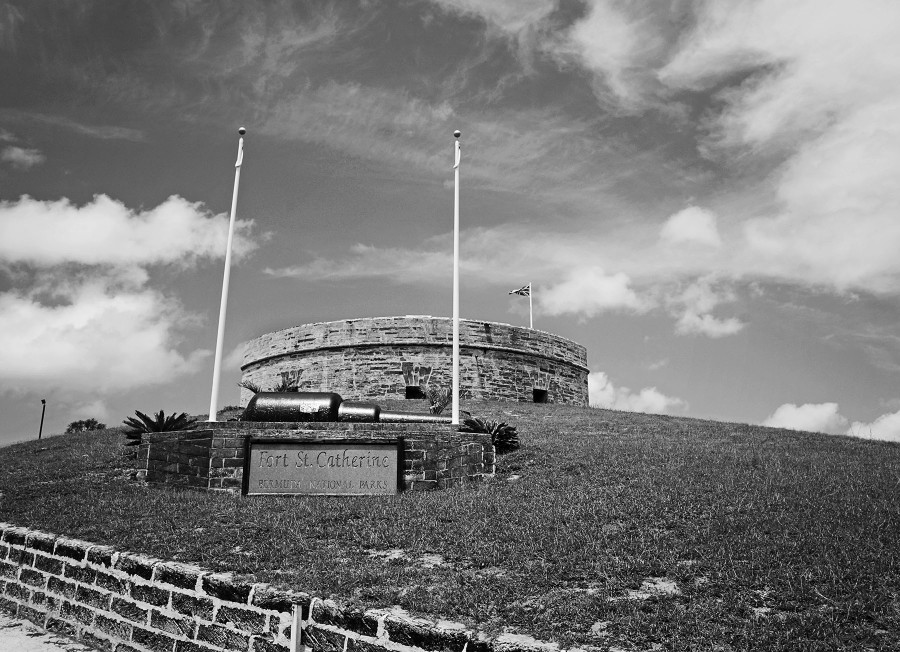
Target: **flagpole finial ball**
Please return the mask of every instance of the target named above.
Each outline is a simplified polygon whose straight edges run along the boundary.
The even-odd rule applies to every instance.
[[[455,130],[454,133],[454,137],[458,139],[461,135],[461,133],[459,130]]]
[[[246,132],[247,131],[245,127],[241,126],[243,127],[239,127],[238,131],[239,135],[243,136]]]

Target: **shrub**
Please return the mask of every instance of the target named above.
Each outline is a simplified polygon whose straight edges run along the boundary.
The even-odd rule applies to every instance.
[[[433,388],[429,386],[425,389],[426,399],[429,405],[429,412],[436,415],[441,414],[444,409],[452,400],[452,388]]]
[[[516,427],[507,424],[503,422],[493,421],[477,417],[466,417],[459,429],[462,432],[468,432],[490,434],[492,442],[497,453],[501,454],[519,449],[521,445],[519,439]]]
[[[260,386],[253,382],[248,380],[243,380],[236,384],[240,387],[244,388],[250,391],[254,394],[259,394],[262,390]]]
[[[73,421],[67,427],[64,434],[68,434],[107,429],[106,428],[106,424],[100,422],[96,419],[90,417],[89,419]]]
[[[298,380],[294,379],[282,378],[281,382],[271,390],[274,392],[299,392]]]
[[[141,443],[143,434],[157,432],[164,432],[186,430],[193,427],[195,420],[183,412],[177,416],[174,412],[167,417],[161,409],[153,418],[136,410],[137,417],[127,417],[123,423],[131,429],[125,431],[126,436],[130,441],[125,445],[137,445]]]

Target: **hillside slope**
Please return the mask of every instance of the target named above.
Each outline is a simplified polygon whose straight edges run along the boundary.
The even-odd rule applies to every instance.
[[[566,645],[656,649],[900,649],[900,445],[726,423],[549,405],[472,403],[463,408],[517,425],[524,448],[500,458],[496,480],[478,487],[391,497],[246,498],[142,485],[132,480],[122,434],[115,430],[46,439],[0,449],[0,520],[252,577],[281,586],[371,606],[394,605],[495,631],[503,627]]]

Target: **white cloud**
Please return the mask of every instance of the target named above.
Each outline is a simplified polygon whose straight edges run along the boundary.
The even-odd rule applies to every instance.
[[[818,404],[804,404],[800,406],[789,403],[782,405],[763,421],[761,425],[786,429],[834,434],[843,434],[847,431],[848,420],[838,413],[838,403],[829,402]]]
[[[555,0],[431,0],[448,11],[477,16],[506,32],[518,32],[525,28],[538,22],[554,10],[557,4]]]
[[[126,127],[106,125],[88,125],[77,122],[65,116],[43,114],[31,112],[13,111],[4,111],[4,115],[9,116],[21,121],[43,123],[66,129],[82,135],[103,140],[126,140],[134,142],[142,142],[146,139],[142,131]]]
[[[626,387],[616,387],[608,377],[606,373],[597,371],[590,373],[588,377],[589,397],[590,406],[626,411],[661,414],[666,413],[681,412],[687,409],[687,403],[680,398],[667,396],[653,387],[644,388],[635,393]]]
[[[213,215],[199,204],[174,195],[152,210],[133,211],[120,202],[100,193],[89,203],[79,207],[67,200],[43,201],[24,196],[16,201],[0,201],[0,262],[21,263],[38,267],[49,267],[70,263],[113,266],[139,266],[157,264],[190,264],[203,257],[214,258],[224,256],[227,238],[228,221],[225,215]],[[239,258],[254,249],[256,245],[249,237],[252,221],[237,220],[233,249],[235,257]]]
[[[672,244],[697,244],[715,247],[721,246],[722,242],[717,227],[717,217],[712,211],[696,206],[690,206],[670,216],[660,230],[660,237],[665,241]]]
[[[104,422],[111,426],[116,425],[108,423],[110,416],[110,411],[104,400],[100,399],[96,399],[86,402],[78,403],[67,411],[74,420],[81,419],[95,418],[99,421]]]
[[[734,294],[726,287],[715,287],[713,277],[704,277],[694,281],[678,294],[667,299],[671,311],[678,317],[676,324],[676,333],[683,335],[696,334],[716,338],[732,335],[741,331],[746,325],[735,317],[719,318],[711,314],[720,303],[734,301]]]
[[[119,392],[142,386],[164,383],[184,374],[195,372],[209,351],[199,350],[183,356],[177,349],[177,330],[187,318],[178,305],[152,290],[114,288],[101,279],[94,279],[58,289],[57,301],[42,303],[33,292],[12,291],[0,294],[0,341],[5,342],[0,352],[0,384],[15,391],[46,391],[50,388],[61,388],[79,392]]]
[[[869,423],[855,421],[851,424],[847,418],[840,414],[838,404],[833,402],[817,404],[806,404],[799,406],[792,404],[784,404],[765,420],[761,425],[788,429],[833,434],[841,434],[864,439],[900,442],[900,411],[882,415]]]
[[[0,352],[0,386],[17,393],[55,391],[73,406],[85,403],[84,394],[124,392],[135,388],[169,382],[178,377],[196,372],[210,352],[202,349],[181,352],[181,332],[200,323],[198,317],[185,311],[179,302],[149,287],[148,267],[159,263],[188,268],[203,258],[224,257],[228,222],[222,215],[213,215],[199,205],[174,195],[152,210],[134,211],[104,195],[96,195],[92,202],[78,208],[66,199],[44,202],[25,196],[14,202],[0,202],[0,269],[10,272],[11,288],[0,293],[0,341],[6,343]],[[236,236],[234,250],[238,257],[257,246],[248,236],[251,222],[243,222]],[[86,403],[99,410],[100,404]]]
[[[858,422],[853,422],[846,434],[866,439],[870,439],[900,442],[900,411],[897,412],[883,415],[879,417],[874,421],[870,423]]]
[[[600,267],[574,268],[566,280],[542,290],[537,299],[545,314],[554,315],[569,313],[580,313],[590,317],[602,312],[616,310],[627,310],[642,313],[651,307],[647,300],[641,298],[631,287],[631,280],[625,273],[607,275]]]
[[[38,149],[24,148],[10,145],[3,148],[0,152],[0,161],[7,163],[18,169],[25,170],[29,169],[44,162],[46,158]]]
[[[230,370],[239,370],[243,362],[245,347],[247,342],[242,342],[223,358],[223,368]]]
[[[900,41],[896,37],[900,4],[882,0],[835,0],[830,2],[762,0],[758,2],[718,2],[699,5],[695,29],[680,40],[679,49],[659,72],[659,79],[670,88],[715,92],[724,109],[708,113],[705,151],[714,158],[730,157],[768,166],[779,206],[766,215],[753,217],[743,225],[743,248],[736,257],[744,275],[757,274],[798,283],[882,292],[900,289],[900,261],[895,253],[900,236],[900,187],[894,181],[900,165],[900,128],[895,117],[900,109]]]
[[[354,244],[343,258],[337,259],[314,256],[307,262],[283,268],[264,268],[264,273],[277,278],[293,277],[308,279],[342,279],[384,277],[401,284],[426,282],[445,279],[452,268],[452,255],[450,251],[418,250],[395,248],[380,248],[370,245]],[[461,273],[478,263],[469,264],[461,260]]]

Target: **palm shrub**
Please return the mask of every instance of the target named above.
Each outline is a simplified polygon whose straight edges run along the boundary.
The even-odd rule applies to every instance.
[[[243,380],[238,383],[238,386],[248,390],[255,394],[261,393],[262,389],[259,385],[251,381],[247,380]]]
[[[441,413],[450,402],[452,397],[452,388],[435,388],[428,386],[425,391],[427,401],[429,405],[429,412],[436,415]]]
[[[129,441],[126,445],[140,445],[143,435],[148,433],[186,430],[192,428],[196,420],[183,412],[177,416],[174,412],[167,417],[162,409],[153,417],[136,410],[137,418],[129,417],[124,420],[124,424],[130,428],[124,432]]]
[[[491,435],[491,440],[497,453],[501,454],[513,451],[519,449],[521,445],[519,439],[516,427],[509,425],[504,422],[493,421],[477,417],[465,417],[459,429],[462,432],[482,433]]]
[[[273,388],[272,392],[299,392],[299,388],[298,381],[295,379],[282,378],[281,382]]]
[[[90,419],[79,420],[71,422],[67,427],[64,434],[70,434],[98,430],[102,430],[106,428],[106,424],[100,422],[94,418],[88,418]]]

